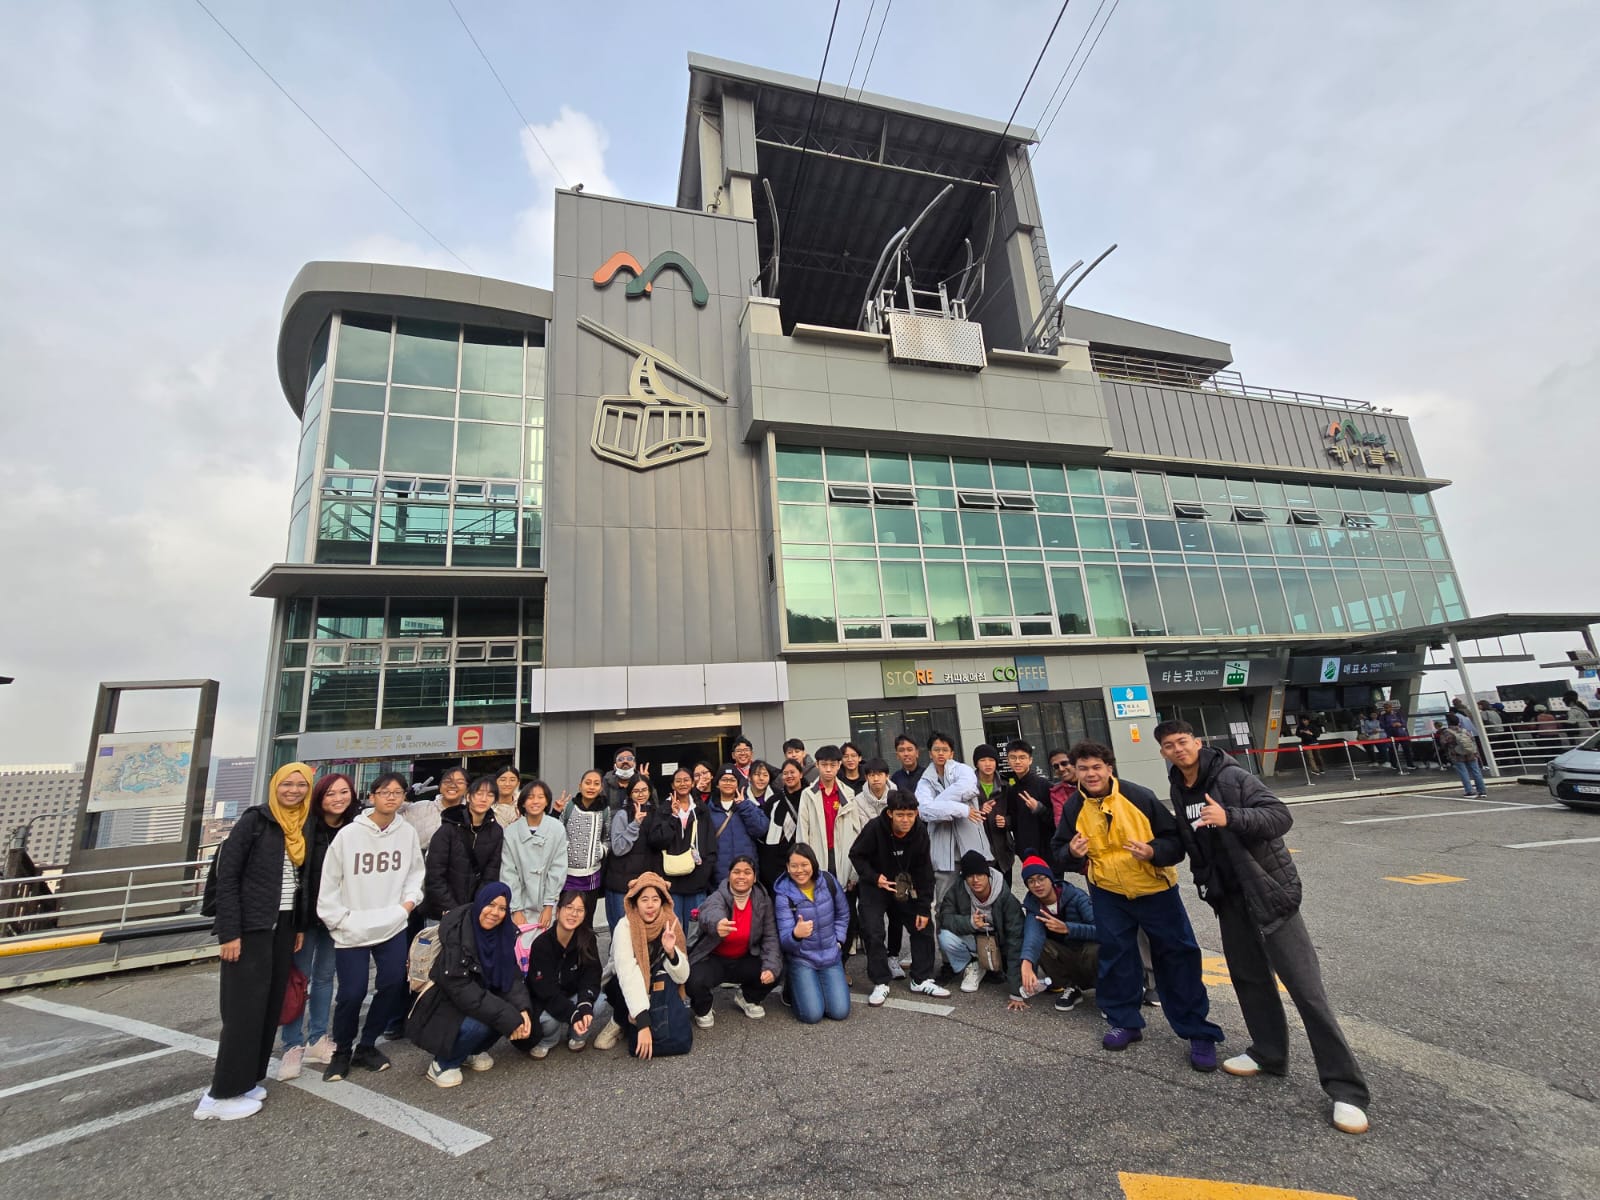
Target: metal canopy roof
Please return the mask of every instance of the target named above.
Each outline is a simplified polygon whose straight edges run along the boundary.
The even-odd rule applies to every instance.
[[[911,253],[922,287],[959,270],[964,261],[963,238],[971,237],[979,254],[987,231],[988,196],[1004,183],[1007,151],[1035,142],[1033,130],[871,94],[847,97],[845,88],[795,76],[691,55],[690,115],[679,201],[690,204],[699,173],[694,123],[699,109],[716,101],[729,83],[753,100],[758,172],[771,184],[780,218],[781,270],[778,291],[786,327],[798,322],[855,329],[869,277],[881,250],[895,232],[910,222],[948,182],[956,188],[918,231]],[[759,188],[755,205],[761,261],[769,259],[773,241],[771,212]]]
[[[251,597],[280,599],[304,596],[350,597],[444,597],[467,596],[476,598],[531,597],[541,595],[547,578],[542,571],[511,568],[481,568],[477,569],[355,565],[343,566],[280,563],[272,566],[251,586]]]
[[[1580,633],[1600,623],[1600,613],[1513,614],[1505,613],[1473,617],[1389,631],[1275,638],[1265,637],[1199,637],[1126,640],[1129,647],[1144,649],[1150,657],[1170,658],[1200,655],[1211,657],[1258,652],[1264,649],[1288,650],[1293,654],[1377,653],[1414,650],[1422,646],[1445,645],[1452,633],[1460,643],[1539,633]]]

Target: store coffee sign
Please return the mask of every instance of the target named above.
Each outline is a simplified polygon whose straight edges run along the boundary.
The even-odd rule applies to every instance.
[[[881,664],[883,693],[885,697],[917,696],[923,688],[936,688],[962,684],[996,683],[1014,685],[1018,691],[1048,691],[1048,671],[1043,656],[1016,656],[1008,662],[1001,662],[985,668],[967,669],[939,663],[921,663],[911,659],[882,660]]]

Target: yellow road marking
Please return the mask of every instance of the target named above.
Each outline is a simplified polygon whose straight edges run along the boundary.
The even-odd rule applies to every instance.
[[[1293,848],[1288,848],[1288,852],[1291,854],[1297,854],[1301,852],[1299,849]]]
[[[1201,971],[1202,983],[1217,986],[1232,986],[1231,975],[1227,966],[1225,956],[1202,956]],[[1279,981],[1277,990],[1287,993],[1284,987]]]
[[[1383,878],[1389,881],[1422,886],[1466,881],[1465,877],[1459,877],[1431,872],[1423,872],[1404,876],[1388,876]]]
[[[1139,1174],[1120,1172],[1119,1178],[1126,1200],[1357,1200],[1349,1195],[1230,1182]]]

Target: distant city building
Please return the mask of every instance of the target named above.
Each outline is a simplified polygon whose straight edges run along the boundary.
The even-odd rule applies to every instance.
[[[253,801],[252,788],[256,759],[252,757],[217,758],[213,776],[214,788],[209,815],[215,819],[232,822]]]
[[[9,847],[13,834],[28,826],[27,852],[38,867],[64,865],[70,856],[76,821],[76,809],[83,781],[83,767],[75,764],[21,764],[0,766],[0,831]]]

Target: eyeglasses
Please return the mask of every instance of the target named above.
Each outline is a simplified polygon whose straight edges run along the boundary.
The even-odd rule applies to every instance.
[[[1052,762],[1051,765],[1052,769],[1059,771],[1064,770],[1070,767],[1070,762],[1064,760]]]
[[[372,793],[375,797],[379,796],[389,798],[403,797],[405,793],[404,789],[393,787],[383,788]]]
[[[614,761],[616,765],[634,765],[636,760],[630,756],[619,756]]]

